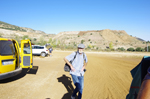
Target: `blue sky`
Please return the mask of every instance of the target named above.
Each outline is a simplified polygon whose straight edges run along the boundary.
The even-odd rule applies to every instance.
[[[47,33],[52,33],[56,34],[60,32],[67,31],[76,31],[97,30],[107,29],[116,30],[124,30],[130,35],[134,36],[139,37],[145,40],[150,40],[150,0],[1,0],[0,3],[0,21],[6,22],[18,26],[31,28],[37,30],[41,30]]]

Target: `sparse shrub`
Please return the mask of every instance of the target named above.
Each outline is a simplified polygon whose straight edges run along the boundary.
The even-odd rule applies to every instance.
[[[81,40],[81,44],[83,44],[85,41],[86,40]]]
[[[97,46],[96,50],[100,49],[98,48]]]
[[[92,43],[91,41],[90,43]]]
[[[91,41],[91,39],[87,40],[90,41]]]
[[[118,42],[118,40],[115,41]]]
[[[73,43],[73,44],[76,48],[77,44],[74,42]]]
[[[93,33],[89,34],[92,35],[92,34]]]
[[[79,34],[78,37],[80,37]]]
[[[128,51],[135,51],[135,49],[131,47],[126,50]]]

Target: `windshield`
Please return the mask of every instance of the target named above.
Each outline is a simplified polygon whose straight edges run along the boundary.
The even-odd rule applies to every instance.
[[[15,55],[15,49],[12,41],[0,41],[0,55]]]

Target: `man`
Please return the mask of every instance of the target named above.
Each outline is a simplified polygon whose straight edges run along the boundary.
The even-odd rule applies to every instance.
[[[49,56],[51,57],[52,56],[52,52],[53,50],[51,46],[48,50],[49,50]]]
[[[84,53],[84,51],[83,53],[85,47],[84,44],[80,44],[79,43],[77,52],[74,52],[68,56],[64,58],[65,61],[70,67],[71,68],[70,73],[72,77],[74,84],[76,87],[72,94],[71,99],[75,99],[75,97],[77,93],[78,92],[79,92],[78,95],[78,99],[81,99],[82,95],[83,88],[84,84],[84,70],[86,66],[88,61],[87,58],[87,57]],[[74,60],[71,65],[70,61],[74,59]],[[76,55],[76,57],[74,56]],[[85,60],[85,64],[84,62]],[[75,60],[74,58],[75,57]]]

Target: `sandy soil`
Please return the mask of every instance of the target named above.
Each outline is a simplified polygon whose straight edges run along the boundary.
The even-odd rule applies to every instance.
[[[0,81],[0,99],[70,99],[71,94],[74,88],[74,86],[71,77],[68,72],[64,72],[63,68],[65,63],[63,60],[64,57],[72,53],[73,52],[54,51],[53,56],[51,57],[42,58],[38,57],[34,57],[33,61],[34,63],[34,67],[33,69],[29,71],[27,70],[23,70],[22,73],[14,77],[4,80]],[[85,78],[83,94],[83,99],[125,99],[125,98],[128,93],[132,78],[130,72],[142,59],[143,55],[147,54],[148,55],[149,53],[140,54],[138,53],[131,55],[133,54],[115,53],[117,54],[111,53],[95,53],[87,52],[88,61],[87,70],[85,74]]]

